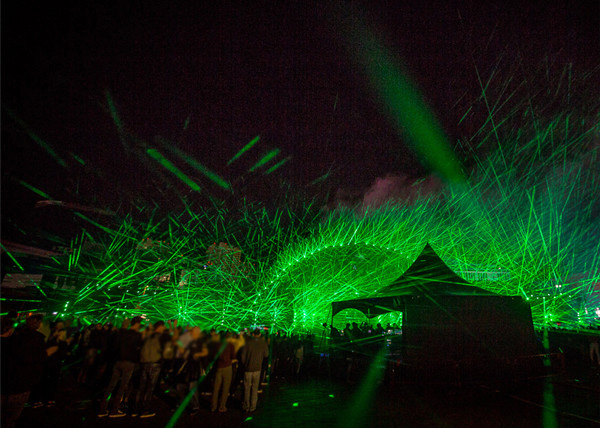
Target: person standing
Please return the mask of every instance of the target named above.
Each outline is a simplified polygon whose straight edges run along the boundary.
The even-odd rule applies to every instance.
[[[46,342],[46,350],[49,358],[46,360],[42,382],[42,398],[49,408],[55,405],[55,399],[60,377],[63,361],[67,355],[69,342],[67,338],[67,332],[62,321],[58,321],[54,327],[51,335]]]
[[[41,380],[44,364],[48,354],[46,348],[44,335],[38,331],[42,323],[43,315],[32,315],[27,318],[25,327],[17,331],[11,336],[2,341],[2,354],[1,427],[13,428],[19,418],[33,388],[37,386]]]
[[[161,372],[162,353],[166,342],[170,340],[170,334],[164,335],[166,329],[164,321],[157,321],[154,326],[154,331],[149,334],[145,339],[140,353],[141,371],[141,377],[139,389],[137,390],[136,404],[137,411],[141,411],[140,418],[155,417],[155,412],[150,411],[150,402]]]
[[[600,338],[597,336],[592,336],[590,339],[589,348],[589,352],[591,364],[594,365],[594,359],[596,364],[596,365],[600,366]]]
[[[89,340],[88,356],[90,359],[90,370],[92,374],[92,379],[87,378],[94,385],[100,383],[100,380],[105,372],[106,368],[106,351],[108,343],[108,332],[102,323],[97,323],[90,333]]]
[[[119,417],[126,416],[126,413],[119,410],[120,403],[128,386],[136,366],[139,361],[142,341],[142,336],[140,332],[141,324],[141,317],[134,317],[131,322],[130,328],[120,332],[119,343],[119,358],[114,367],[110,381],[104,392],[100,406],[100,411],[97,417],[103,417],[108,416],[113,417]],[[116,395],[112,398],[110,416],[108,409],[108,401],[109,397],[115,389],[120,380],[120,385]]]
[[[223,334],[222,342],[220,351],[222,352],[218,355],[216,363],[216,371],[212,398],[211,407],[211,411],[214,412],[218,409],[219,412],[227,412],[227,407],[226,406],[232,379],[232,364],[235,360],[235,352],[233,344],[226,339],[230,338]],[[219,393],[221,394],[219,401]]]
[[[195,326],[190,331],[192,340],[189,343],[183,354],[185,358],[183,364],[179,367],[176,377],[176,387],[179,399],[179,405],[184,402],[185,396],[191,391],[193,391],[191,402],[192,407],[191,411],[191,415],[197,414],[200,409],[200,405],[198,387],[199,380],[205,373],[205,368],[203,358],[209,354],[206,344],[207,337],[203,335],[200,327]]]
[[[244,368],[244,390],[243,411],[252,412],[256,410],[261,369],[264,359],[268,357],[269,353],[268,347],[266,341],[261,337],[261,333],[259,329],[255,329],[252,334],[252,338],[247,338],[244,346],[241,350],[241,363]]]

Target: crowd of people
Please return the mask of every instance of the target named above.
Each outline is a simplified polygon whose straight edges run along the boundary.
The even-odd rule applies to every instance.
[[[106,323],[97,323],[84,327],[71,320],[44,321],[42,315],[31,315],[20,325],[12,316],[2,318],[2,427],[13,427],[25,407],[54,406],[61,376],[68,375],[75,381],[92,392],[97,399],[97,417],[119,418],[128,415],[147,419],[155,415],[156,406],[151,405],[153,399],[164,398],[173,411],[186,402],[186,411],[193,415],[200,411],[202,395],[206,395],[212,412],[226,412],[233,401],[245,412],[255,412],[261,387],[265,384],[268,372],[280,377],[299,375],[302,367],[305,349],[311,347],[312,340],[303,341],[280,333],[270,335],[267,329],[255,328],[235,332],[213,328],[204,331],[198,326],[181,326],[174,320],[150,322],[139,317],[124,320],[119,327]],[[170,401],[161,391],[176,391],[176,396]]]
[[[191,397],[187,410],[194,416],[200,409],[200,399],[202,395],[210,396],[210,411],[226,413],[229,400],[237,393],[243,411],[255,412],[261,385],[265,384],[267,373],[276,378],[294,377],[300,375],[307,357],[314,354],[315,337],[310,335],[302,339],[279,332],[270,335],[268,330],[218,331],[214,328],[204,331],[198,326],[181,326],[174,320],[150,322],[139,317],[124,320],[119,327],[110,323],[96,323],[85,326],[71,320],[44,320],[42,315],[32,315],[19,323],[14,313],[2,318],[2,426],[13,426],[26,406],[34,408],[54,406],[61,376],[66,373],[97,396],[97,416],[114,418],[129,415],[134,417],[147,418],[155,416],[151,402],[161,389],[176,391],[176,400],[168,403],[173,410],[179,407],[189,393]],[[353,324],[340,331],[332,327],[330,340],[347,343],[392,332],[397,326],[388,325],[385,329],[379,324],[375,327]]]
[[[388,323],[385,328],[384,328],[380,322],[373,326],[364,321],[359,327],[358,322],[354,322],[350,323],[346,323],[345,328],[341,331],[332,325],[331,328],[331,336],[334,341],[345,341],[350,342],[367,338],[379,338],[386,335],[393,334],[401,329],[397,324]]]
[[[13,427],[25,407],[55,406],[61,380],[70,379],[86,389],[95,400],[95,412],[99,418],[137,417],[152,418],[157,408],[152,401],[161,398],[173,411],[185,404],[185,411],[195,416],[204,404],[212,412],[227,412],[232,405],[248,413],[257,409],[258,396],[269,377],[281,379],[293,378],[308,373],[322,373],[349,381],[360,377],[383,344],[397,361],[401,353],[394,354],[394,342],[401,343],[401,331],[397,325],[347,324],[342,330],[325,324],[322,336],[289,336],[282,332],[270,333],[265,327],[231,331],[214,328],[203,330],[198,326],[181,326],[174,320],[151,322],[140,317],[123,320],[118,327],[109,323],[96,323],[85,326],[74,320],[44,320],[43,315],[33,314],[23,319],[17,319],[16,314],[8,314],[1,321],[2,377],[2,427]],[[565,349],[565,356],[588,354],[593,365],[600,364],[597,335],[586,336],[563,335],[550,331],[551,343]],[[321,352],[315,352],[314,346],[319,346]]]

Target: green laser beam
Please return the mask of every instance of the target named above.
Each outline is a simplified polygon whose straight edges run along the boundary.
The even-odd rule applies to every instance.
[[[42,197],[48,199],[52,199],[49,195],[37,188],[27,183],[22,180],[18,180],[19,184],[20,184],[26,188],[37,194]]]
[[[0,243],[0,246],[3,250],[11,259],[15,264],[21,271],[24,271],[24,269],[21,265],[12,254],[11,252],[6,249],[4,245]]]
[[[261,167],[267,163],[272,159],[278,155],[280,151],[279,149],[274,149],[270,151],[265,155],[253,166],[249,169],[249,172],[252,172]]]
[[[265,172],[265,175],[269,175],[270,174],[281,167],[284,164],[292,158],[290,157],[286,157],[270,168]]]
[[[406,133],[410,146],[417,155],[422,163],[432,170],[437,172],[446,180],[451,183],[462,183],[465,179],[459,160],[452,150],[443,130],[437,120],[424,101],[420,92],[398,65],[393,55],[373,33],[368,29],[366,25],[356,18],[346,19],[343,12],[338,15],[345,24],[344,37],[353,58],[364,70],[377,96],[390,120],[400,133]]]
[[[67,167],[67,163],[61,158],[51,146],[38,135],[21,119],[9,108],[4,105],[2,107],[9,116],[14,121],[26,132],[30,139],[36,143],[43,149],[62,167]]]
[[[254,138],[241,149],[234,157],[230,159],[227,163],[228,166],[253,147],[260,139],[260,135],[259,135]]]
[[[182,151],[176,147],[173,143],[159,137],[159,140],[166,148],[195,169],[204,175],[216,184],[222,188],[226,190],[231,191],[231,185],[225,180],[217,174],[209,169],[205,166],[200,163],[191,156]]]
[[[159,152],[155,149],[147,149],[147,154],[151,157],[156,160],[164,167],[170,172],[187,185],[193,190],[198,192],[201,191],[201,187],[188,177],[181,171],[170,161],[167,159]]]

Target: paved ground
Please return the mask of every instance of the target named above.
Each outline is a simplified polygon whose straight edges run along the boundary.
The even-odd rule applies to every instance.
[[[500,390],[482,385],[458,388],[406,385],[389,386],[377,382],[376,377],[352,384],[324,377],[306,377],[292,381],[283,379],[272,382],[259,397],[259,409],[253,414],[244,413],[235,399],[230,400],[229,411],[223,414],[211,413],[208,406],[209,396],[202,396],[203,409],[195,416],[185,414],[179,421],[177,427],[197,426],[216,427],[353,427],[528,427],[581,427],[600,426],[600,370],[590,368],[582,368],[578,378],[571,376],[535,380],[512,386],[510,390]],[[42,426],[47,427],[154,427],[165,426],[173,414],[169,408],[170,395],[154,399],[153,403],[157,416],[146,419],[127,417],[109,419],[96,417],[97,403],[89,391],[73,383],[68,374],[63,381],[59,400],[54,408],[26,408],[19,423],[20,427]]]

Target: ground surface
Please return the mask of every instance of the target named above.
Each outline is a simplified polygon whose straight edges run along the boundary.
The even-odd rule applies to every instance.
[[[525,382],[500,390],[491,386],[477,385],[462,388],[435,386],[397,385],[391,386],[375,382],[359,381],[352,383],[329,379],[325,376],[305,376],[295,380],[281,379],[272,382],[259,397],[259,408],[252,414],[243,413],[237,400],[231,398],[228,413],[210,413],[209,408],[209,395],[202,395],[202,410],[195,415],[184,414],[175,426],[238,427],[346,427],[350,426],[397,427],[579,427],[600,426],[600,369],[584,367],[577,373]],[[74,383],[70,374],[65,374],[61,384],[61,392],[56,406],[52,408],[25,408],[18,426],[71,427],[81,426],[98,427],[161,427],[166,425],[173,414],[169,405],[171,396],[155,397],[152,403],[157,414],[154,418],[141,419],[128,416],[120,418],[97,418],[97,400],[88,389]]]

